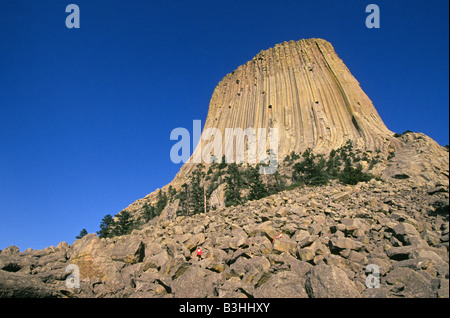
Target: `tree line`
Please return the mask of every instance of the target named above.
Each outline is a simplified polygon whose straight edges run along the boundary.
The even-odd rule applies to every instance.
[[[139,215],[132,216],[130,212],[123,210],[114,217],[109,214],[104,217],[100,224],[100,230],[96,233],[102,238],[118,236],[128,234],[159,215],[169,203],[179,200],[177,216],[186,216],[208,212],[217,208],[210,204],[211,195],[221,184],[225,184],[224,199],[226,207],[240,205],[253,200],[257,200],[282,191],[304,186],[325,186],[332,180],[337,180],[342,183],[353,185],[359,182],[371,180],[375,176],[364,171],[361,162],[365,161],[369,166],[368,171],[380,160],[380,154],[372,155],[368,152],[355,151],[351,142],[349,140],[344,146],[330,151],[329,155],[315,154],[310,148],[301,153],[292,152],[286,156],[274,175],[260,175],[260,165],[225,163],[225,155],[221,161],[214,160],[207,170],[203,164],[196,165],[187,182],[183,184],[178,192],[170,185],[167,192],[159,190],[155,204],[145,204]],[[84,228],[77,238],[84,236],[87,233]]]

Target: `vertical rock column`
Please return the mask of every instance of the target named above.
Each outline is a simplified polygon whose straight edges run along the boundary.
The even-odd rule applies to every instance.
[[[383,148],[392,133],[387,129],[372,103],[340,58],[338,57],[330,43],[321,39],[309,39],[305,40],[285,42],[258,54],[251,60],[223,78],[214,91],[211,100],[208,114],[204,128],[218,128],[224,137],[226,128],[277,128],[279,135],[279,157],[281,158],[293,151],[299,152],[311,147],[316,153],[325,153],[344,144],[349,138],[365,149],[375,150]],[[209,142],[203,141],[202,146]]]

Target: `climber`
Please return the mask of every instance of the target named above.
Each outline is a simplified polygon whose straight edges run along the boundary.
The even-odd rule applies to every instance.
[[[201,260],[202,251],[200,247],[198,247],[196,252],[197,254],[198,260]]]
[[[283,235],[281,231],[279,234],[279,235],[273,238],[273,242],[272,242],[274,245],[275,239],[283,238],[282,237]]]

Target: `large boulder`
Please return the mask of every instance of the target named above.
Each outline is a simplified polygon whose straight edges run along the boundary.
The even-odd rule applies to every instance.
[[[295,256],[297,248],[297,243],[294,241],[284,236],[281,238],[275,239],[273,245],[273,252],[279,254],[286,252],[291,254]]]
[[[352,239],[343,237],[335,237],[330,240],[330,246],[332,250],[337,250],[339,251],[345,249],[353,250],[357,250],[361,248],[362,245],[361,242],[356,241]]]
[[[418,244],[422,242],[420,235],[420,234],[412,224],[406,223],[401,223],[396,226],[393,229],[394,234],[402,243],[407,245]]]
[[[205,241],[205,235],[202,233],[198,233],[193,235],[192,235],[184,245],[188,250],[192,252],[193,251],[199,246],[203,244]]]
[[[99,237],[94,234],[89,234],[80,239],[75,241],[72,247],[72,253],[68,263],[78,265],[80,272],[80,280],[99,280],[103,281],[114,280],[119,280],[119,276],[118,269],[108,253],[104,243]]]
[[[323,265],[318,265],[312,268],[306,280],[305,286],[309,297],[314,298],[359,298],[361,295],[356,288],[355,284],[351,281],[343,270],[335,266],[322,264]]]
[[[391,289],[397,297],[417,298],[435,298],[437,295],[437,288],[433,288],[431,282],[418,272],[406,267],[402,267],[391,270],[387,275],[385,279],[387,284],[391,285]]]
[[[166,276],[170,277],[173,279],[183,274],[190,267],[184,256],[180,255],[176,255],[175,257],[169,257],[168,259],[160,269],[159,273]]]
[[[254,297],[259,298],[307,298],[308,296],[304,286],[305,284],[305,280],[302,276],[296,275],[294,272],[286,271],[284,272],[280,272],[275,275],[271,276],[266,282],[256,289],[254,293]]]
[[[235,276],[243,278],[245,274],[251,271],[254,272],[254,271],[263,272],[268,271],[271,265],[269,261],[266,257],[262,256],[257,257],[253,258],[248,258],[241,256],[229,267],[225,274],[227,278]]]
[[[159,271],[165,263],[169,261],[169,256],[166,250],[160,250],[160,253],[155,255],[150,256],[145,258],[143,267],[143,271],[148,271],[146,270],[154,269],[157,271]]]
[[[413,257],[412,255],[415,250],[416,252],[417,246],[399,246],[397,247],[393,247],[389,248],[386,252],[386,255],[393,260],[400,261],[409,259]]]
[[[116,243],[113,248],[111,252],[111,259],[117,261],[121,261],[131,265],[140,262],[142,262],[145,256],[145,246],[143,242],[137,237],[129,237],[131,238]]]
[[[256,229],[260,234],[265,236],[270,240],[272,241],[279,233],[279,231],[274,228],[272,223],[271,221],[268,221],[261,223]]]
[[[160,219],[164,219],[169,220],[174,219],[176,218],[176,214],[178,210],[180,202],[179,198],[178,200],[177,198],[175,201],[167,205],[163,210],[160,215]]]
[[[217,283],[217,279],[219,274],[214,273],[206,269],[204,269],[198,266],[192,266],[187,269],[187,271],[175,279],[172,283],[172,291],[175,297],[180,298],[199,298],[212,297],[214,294],[214,290]]]
[[[0,254],[5,255],[11,255],[19,253],[20,249],[16,246],[14,245],[12,245],[8,247],[1,251],[0,250]]]
[[[0,298],[54,298],[63,296],[58,291],[48,285],[44,284],[39,278],[24,274],[19,273],[7,272],[0,269]]]

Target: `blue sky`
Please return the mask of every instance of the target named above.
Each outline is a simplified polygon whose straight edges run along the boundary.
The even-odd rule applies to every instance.
[[[82,228],[95,233],[104,215],[118,213],[129,204],[171,181],[181,166],[170,162],[170,148],[176,143],[169,139],[172,129],[183,126],[191,131],[193,119],[205,120],[211,95],[218,81],[261,51],[284,41],[315,37],[328,39],[370,98],[390,130],[401,133],[407,129],[427,134],[442,145],[449,144],[449,18],[448,0],[407,1],[393,0],[386,1],[262,0],[193,1],[93,0],[1,0],[0,5],[0,249],[15,244],[22,250],[27,248],[40,249],[65,241],[71,245]],[[365,7],[374,2],[380,7],[381,29],[367,29]],[[76,3],[80,9],[80,29],[66,29],[66,5]]]

